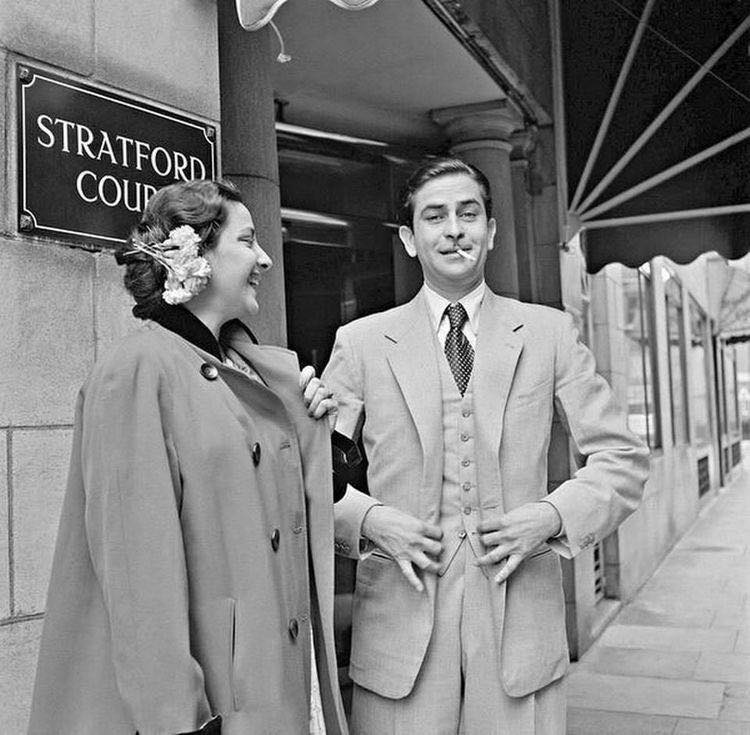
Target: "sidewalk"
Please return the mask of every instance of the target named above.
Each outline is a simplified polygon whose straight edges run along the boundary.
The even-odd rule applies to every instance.
[[[568,735],[750,735],[750,614],[747,601],[750,591],[750,467],[745,459],[745,473],[704,510],[694,527],[682,538],[632,602],[625,606],[591,649],[572,668],[568,683]]]

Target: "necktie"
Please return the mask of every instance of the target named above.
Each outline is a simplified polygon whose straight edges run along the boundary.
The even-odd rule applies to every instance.
[[[463,397],[473,368],[474,351],[463,331],[463,326],[469,317],[461,303],[448,305],[445,311],[449,319],[450,327],[446,338],[444,350],[457,386]]]

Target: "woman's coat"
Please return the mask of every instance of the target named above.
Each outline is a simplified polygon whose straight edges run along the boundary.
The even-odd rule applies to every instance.
[[[121,735],[169,735],[196,730],[220,713],[224,735],[307,733],[310,695],[310,620],[313,627],[321,694],[329,735],[347,731],[338,691],[333,634],[333,527],[331,503],[331,453],[327,422],[308,418],[298,386],[299,368],[295,354],[280,348],[255,346],[243,332],[232,337],[231,346],[249,359],[267,385],[253,379],[156,324],[125,341],[97,365],[78,398],[70,473],[54,560],[30,722],[30,734]]]

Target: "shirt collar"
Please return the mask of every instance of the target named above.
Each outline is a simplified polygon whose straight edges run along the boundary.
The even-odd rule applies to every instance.
[[[471,329],[474,334],[478,334],[478,326],[480,309],[486,287],[484,279],[478,286],[459,300],[464,307],[467,313]],[[432,325],[435,332],[439,329],[446,308],[452,303],[432,289],[425,283],[423,288],[429,311]]]

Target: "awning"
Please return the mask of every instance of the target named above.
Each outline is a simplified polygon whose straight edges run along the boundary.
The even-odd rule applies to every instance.
[[[686,264],[703,252],[715,251],[732,260],[750,251],[750,178],[746,169],[750,154],[750,63],[747,52],[750,27],[750,1],[714,3],[703,0],[683,0],[679,3],[662,0],[553,0],[553,26],[556,30],[557,99],[556,120],[565,120],[558,139],[561,193],[567,203],[564,226],[568,236],[583,230],[589,272],[595,272],[611,261],[636,266],[660,254]]]

